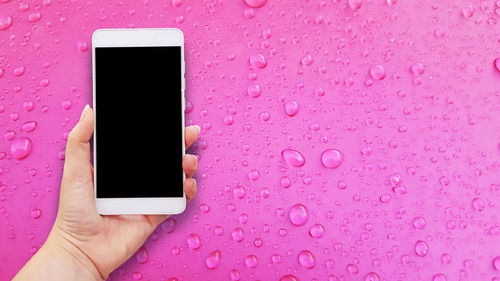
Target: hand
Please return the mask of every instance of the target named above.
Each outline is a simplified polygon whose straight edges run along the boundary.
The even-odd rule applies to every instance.
[[[51,232],[45,244],[39,251],[40,252],[46,248],[53,253],[59,251],[68,254],[68,258],[74,258],[76,266],[80,266],[96,279],[106,279],[109,274],[133,255],[158,225],[166,219],[168,215],[132,215],[102,216],[97,213],[95,204],[93,178],[93,168],[90,161],[90,146],[89,141],[93,133],[94,125],[94,117],[93,110],[86,105],[78,122],[69,135],[67,143],[64,170],[61,186],[58,214]],[[184,183],[184,191],[189,202],[196,194],[196,182],[192,177],[197,169],[197,158],[192,155],[185,155],[182,165],[187,177]],[[200,130],[198,126],[190,126],[185,129],[186,143],[186,149],[194,142]],[[21,279],[22,271],[15,277]]]

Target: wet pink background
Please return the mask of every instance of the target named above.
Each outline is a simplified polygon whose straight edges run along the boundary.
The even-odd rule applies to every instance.
[[[222,0],[65,1],[61,0],[26,1],[0,0],[0,217],[0,280],[10,279],[44,242],[56,215],[66,136],[77,120],[84,105],[91,102],[91,34],[97,28],[174,27],[184,30],[187,79],[187,124],[200,124],[203,132],[191,152],[199,156],[198,195],[185,212],[159,226],[141,250],[109,277],[113,280],[278,280],[289,274],[301,280],[500,280],[500,237],[500,58],[500,16],[500,1],[304,0],[268,0],[262,7],[250,8],[262,1]],[[133,137],[163,138],[164,129],[153,132],[131,132],[130,153],[143,153],[143,148],[133,146]],[[323,164],[321,154],[329,148],[339,151]],[[30,150],[15,149],[27,137],[33,142]],[[218,250],[218,263],[210,257]],[[148,93],[137,93],[139,99]]]

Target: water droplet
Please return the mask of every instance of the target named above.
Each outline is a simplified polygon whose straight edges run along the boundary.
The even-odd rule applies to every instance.
[[[210,269],[214,269],[218,267],[220,263],[221,257],[221,252],[218,250],[211,252],[208,256],[205,261],[206,266]]]
[[[247,92],[250,97],[256,98],[260,96],[262,91],[261,86],[257,84],[253,83],[249,85],[247,89]]]
[[[313,59],[312,56],[308,55],[307,55],[303,57],[302,56],[301,62],[300,60],[301,65],[309,65],[313,63]]]
[[[234,241],[239,242],[241,242],[242,241],[244,236],[243,231],[243,229],[238,227],[239,228],[235,228],[232,232],[231,235]]]
[[[420,75],[424,73],[425,72],[425,68],[422,63],[416,63],[411,66],[411,70],[414,75]]]
[[[161,224],[161,228],[164,232],[168,233],[172,233],[175,229],[176,222],[174,218],[169,217]]]
[[[380,278],[378,274],[374,272],[369,272],[369,273],[365,275],[365,277],[364,281],[380,281]]]
[[[37,127],[37,123],[34,121],[27,121],[29,122],[25,122],[22,126],[22,130],[26,132],[30,132],[32,131]]]
[[[23,66],[18,66],[20,67],[16,67],[13,71],[13,73],[15,76],[19,76],[18,77],[23,75],[25,71],[25,67]]]
[[[359,272],[359,271],[358,267],[354,264],[348,264],[347,267],[347,271],[352,274],[358,274]]]
[[[439,274],[435,274],[432,279],[432,281],[447,281],[447,280],[446,276],[440,273]]]
[[[249,61],[250,65],[256,68],[262,68],[266,67],[267,63],[267,61],[265,57],[261,54],[254,54],[250,56]]]
[[[298,108],[299,106],[297,102],[295,101],[288,101],[285,105],[285,111],[287,115],[291,117],[295,116],[298,112]]]
[[[187,239],[187,243],[190,248],[194,250],[199,249],[201,246],[201,241],[200,237],[196,234],[193,233],[189,235]]]
[[[351,9],[353,10],[358,9],[360,8],[362,4],[362,0],[348,0],[348,4]]]
[[[462,13],[463,17],[468,18],[472,17],[474,13],[474,9],[471,5],[467,5],[462,8]]]
[[[338,167],[343,163],[344,157],[342,152],[338,150],[334,149],[330,149],[323,151],[323,152],[321,156],[321,161],[323,165],[325,168],[334,169]]]
[[[249,268],[253,268],[257,267],[258,263],[258,260],[256,256],[254,255],[250,255],[245,258],[245,265]]]
[[[88,51],[89,48],[86,42],[84,41],[80,41],[78,42],[77,43],[77,47],[78,51],[82,53]]]
[[[424,241],[420,240],[416,242],[415,247],[415,252],[418,256],[422,257],[426,256],[429,250],[428,244]]]
[[[496,256],[498,257],[493,258],[492,263],[493,268],[498,271],[500,271],[500,256]]]
[[[143,274],[139,272],[134,272],[133,274],[133,278],[137,280],[141,280],[143,278]]]
[[[304,267],[308,269],[311,269],[315,267],[315,265],[316,261],[314,256],[311,252],[307,250],[304,250],[299,253],[298,258],[299,263]]]
[[[375,80],[383,80],[385,77],[386,76],[384,68],[380,65],[375,65],[371,67],[369,72],[370,72],[371,77]]]
[[[35,209],[30,212],[32,213],[30,213],[33,218],[37,219],[41,217],[42,211],[39,209]]]
[[[441,260],[444,264],[450,264],[452,260],[452,258],[449,254],[445,253],[443,255],[442,253]]]
[[[32,142],[29,138],[23,137],[16,139],[12,141],[11,146],[11,155],[19,159],[23,159],[24,158],[31,152]]]
[[[235,197],[235,198],[242,199],[245,197],[246,193],[245,188],[242,186],[237,186],[233,188],[233,193]]]
[[[287,275],[283,276],[280,280],[281,281],[300,281],[296,276],[292,275]]]
[[[9,16],[0,16],[0,30],[5,30],[11,27],[12,25],[12,18]]]
[[[305,163],[305,159],[303,155],[299,152],[293,149],[286,149],[282,151],[282,156],[286,163],[287,163],[292,166],[296,167],[300,167],[304,165]]]
[[[472,205],[475,211],[482,212],[484,210],[485,206],[485,205],[482,199],[478,198],[474,198],[472,202]]]
[[[413,221],[413,225],[415,229],[424,229],[426,225],[426,222],[424,218],[422,217],[415,217]]]
[[[257,8],[261,7],[266,4],[267,0],[244,0],[247,6],[248,4],[248,6],[253,8]]]
[[[308,221],[309,217],[309,211],[305,205],[299,203],[291,207],[289,214],[289,218],[292,224],[296,226],[300,226],[305,224]]]
[[[28,15],[28,20],[31,24],[32,23],[36,22],[40,20],[42,16],[39,12],[33,12]]]
[[[494,62],[494,66],[497,71],[500,72],[500,57],[499,57],[495,59]]]
[[[323,225],[321,224],[316,224],[312,226],[309,231],[309,235],[313,238],[320,238],[324,235],[325,229]]]
[[[141,247],[136,253],[136,259],[138,263],[143,264],[147,262],[148,260],[148,253],[145,247]]]

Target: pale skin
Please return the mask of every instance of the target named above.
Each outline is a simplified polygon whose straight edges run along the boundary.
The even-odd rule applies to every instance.
[[[94,128],[94,113],[90,107],[86,106],[79,120],[68,137],[64,169],[61,186],[58,214],[52,229],[45,243],[12,280],[20,281],[30,280],[105,280],[111,272],[131,257],[145,241],[158,225],[166,219],[168,215],[136,215],[102,216],[97,213],[94,198],[93,169],[90,160],[90,141]],[[197,169],[197,158],[192,155],[186,154],[181,163],[186,176],[183,186],[188,202],[197,194],[196,182],[192,177]],[[186,149],[195,141],[200,131],[199,126],[190,126],[185,128],[185,137]]]

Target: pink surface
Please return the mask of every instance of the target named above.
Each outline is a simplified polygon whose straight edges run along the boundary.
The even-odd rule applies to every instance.
[[[201,138],[190,152],[199,156],[198,196],[182,215],[176,216],[157,229],[139,252],[110,276],[114,280],[272,280],[292,275],[301,280],[500,280],[500,237],[500,1],[476,1],[328,0],[248,1],[248,6],[243,0],[169,1],[18,1],[0,0],[0,152],[0,280],[10,279],[45,240],[56,214],[66,137],[86,103],[91,103],[91,34],[97,28],[158,27],[178,27],[186,33],[187,123],[202,126]],[[160,137],[163,131],[130,133],[133,137]],[[130,138],[130,153],[143,153]]]

